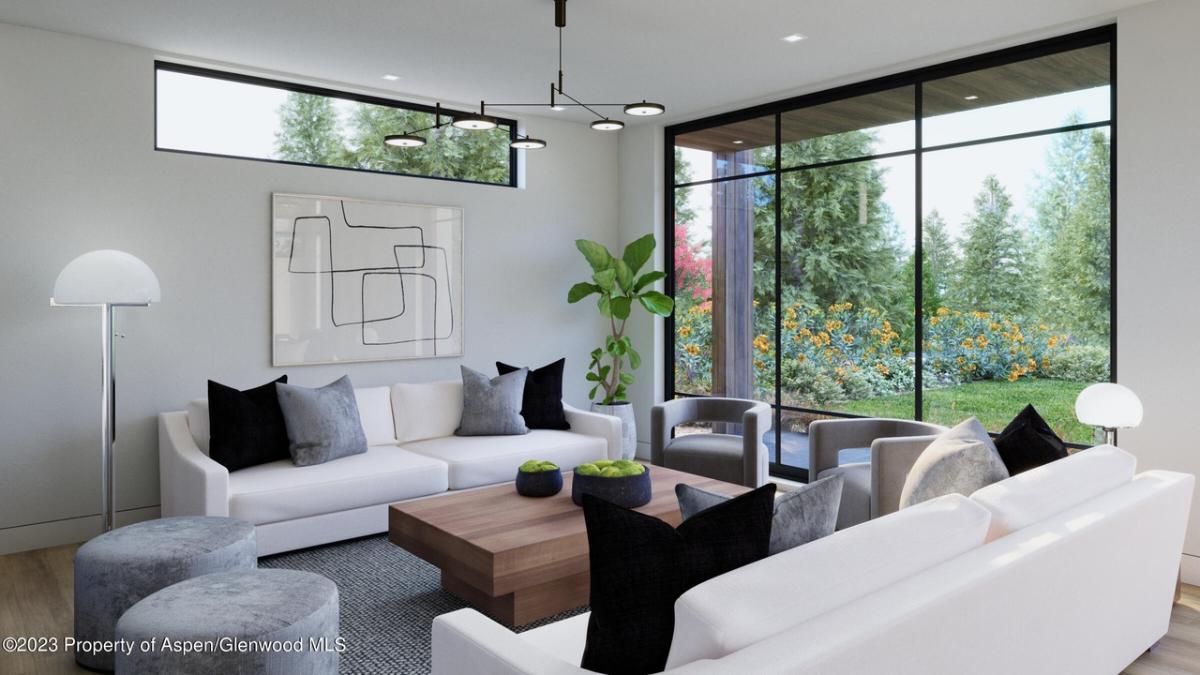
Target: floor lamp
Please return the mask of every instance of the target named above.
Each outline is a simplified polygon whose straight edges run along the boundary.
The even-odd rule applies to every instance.
[[[161,290],[155,274],[143,261],[130,254],[114,250],[98,250],[81,255],[70,262],[60,273],[55,284],[50,306],[76,306],[99,307],[101,311],[102,390],[101,397],[101,487],[103,532],[111,531],[115,524],[116,507],[113,444],[115,440],[115,379],[113,367],[113,326],[114,310],[118,307],[144,307],[161,300]]]

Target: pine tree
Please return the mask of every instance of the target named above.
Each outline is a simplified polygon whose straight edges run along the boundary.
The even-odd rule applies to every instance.
[[[338,127],[338,117],[331,98],[304,93],[292,92],[279,109],[280,130],[276,135],[276,151],[278,159],[313,164],[336,165],[344,152],[343,143]]]
[[[993,174],[984,179],[981,190],[974,200],[974,211],[967,224],[961,244],[962,256],[956,292],[957,299],[961,306],[972,311],[995,312],[1017,317],[1025,317],[1030,307],[1034,290],[1035,274],[1027,253],[1028,248],[1024,233],[1011,214],[1012,202],[1007,192]]]
[[[1089,135],[1085,159],[1078,172],[1079,187],[1075,197],[1075,206],[1061,225],[1049,249],[1044,280],[1048,305],[1054,308],[1054,322],[1064,327],[1076,339],[1102,345],[1108,345],[1110,325],[1110,150],[1107,135],[1099,131],[1092,131]]]
[[[947,229],[947,222],[936,209],[925,216],[922,225],[923,260],[922,278],[923,306],[926,313],[934,312],[939,307],[946,306],[950,301],[950,293],[956,282],[958,260]]]
[[[856,162],[817,169],[784,173],[781,189],[781,258],[784,301],[801,301],[819,305],[847,302],[877,308],[892,316],[893,322],[904,321],[911,324],[898,291],[907,284],[903,270],[905,258],[893,212],[883,200],[885,169],[873,162]],[[876,139],[868,132],[854,131],[785,144],[781,152],[785,168],[836,158],[872,155]],[[765,261],[774,261],[774,182],[759,179],[756,203],[755,264],[756,282],[767,280],[773,290],[773,270]]]

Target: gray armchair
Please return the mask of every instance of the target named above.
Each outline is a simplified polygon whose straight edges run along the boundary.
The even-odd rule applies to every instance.
[[[651,418],[651,458],[652,464],[755,488],[766,483],[769,475],[769,453],[762,441],[762,435],[771,429],[773,415],[769,405],[751,400],[726,398],[706,397],[669,400],[653,407]],[[675,425],[697,421],[741,424],[742,436],[719,433],[691,434],[670,438]]]
[[[810,482],[833,475],[843,475],[844,482],[837,528],[842,529],[898,510],[900,495],[907,475],[921,453],[946,427],[936,424],[897,419],[865,418],[814,421],[808,426]],[[839,452],[844,449],[857,449],[870,447],[870,461],[839,465]]]

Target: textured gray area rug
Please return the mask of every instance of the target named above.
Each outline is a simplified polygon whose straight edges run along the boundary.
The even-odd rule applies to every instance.
[[[430,672],[432,622],[436,616],[465,607],[466,603],[440,588],[440,570],[388,541],[385,535],[381,535],[261,558],[260,567],[295,569],[322,574],[337,584],[341,603],[340,630],[348,648],[341,656],[341,672],[349,674],[384,673],[420,674]],[[585,610],[581,609],[517,629],[523,630],[574,615]]]

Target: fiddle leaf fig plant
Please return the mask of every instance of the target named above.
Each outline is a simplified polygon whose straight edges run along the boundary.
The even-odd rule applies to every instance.
[[[596,402],[598,393],[604,393],[598,402],[607,405],[625,401],[627,388],[634,380],[633,374],[625,370],[626,364],[632,371],[640,366],[641,356],[634,348],[629,336],[625,335],[626,321],[634,310],[635,303],[654,315],[667,316],[673,311],[673,299],[651,288],[653,284],[666,277],[662,271],[650,271],[639,276],[640,271],[652,257],[656,244],[653,234],[648,234],[629,244],[618,259],[602,244],[582,239],[576,241],[576,246],[593,270],[591,281],[576,283],[568,292],[568,303],[576,303],[592,295],[598,295],[597,306],[600,314],[610,320],[611,332],[606,338],[604,346],[593,350],[586,379],[593,384],[588,397]]]

